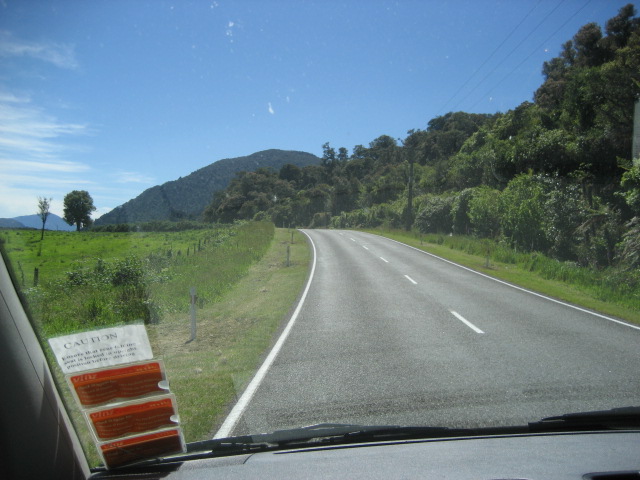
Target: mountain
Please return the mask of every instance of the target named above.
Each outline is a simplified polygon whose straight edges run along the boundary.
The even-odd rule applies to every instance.
[[[14,219],[10,218],[0,218],[0,228],[27,228],[23,224]]]
[[[55,214],[49,213],[45,226],[46,231],[47,230],[73,231],[77,228],[75,226],[71,226],[65,222],[62,218]],[[41,229],[42,225],[41,218],[36,214],[16,217],[15,216],[12,220],[19,222],[23,227],[30,228]],[[20,227],[12,227],[15,228],[22,228]]]
[[[149,188],[133,199],[105,214],[95,221],[96,225],[165,220],[194,219],[198,218],[206,206],[212,201],[213,192],[225,189],[237,172],[252,171],[269,166],[277,171],[285,164],[291,164],[301,167],[320,163],[320,158],[307,152],[289,151],[272,149],[255,153],[248,156],[220,160],[193,172],[185,177]]]

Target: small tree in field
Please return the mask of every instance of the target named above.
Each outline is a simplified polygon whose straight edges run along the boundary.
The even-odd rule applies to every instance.
[[[37,213],[41,220],[42,221],[41,240],[42,241],[44,237],[45,224],[50,212],[49,213],[50,204],[52,199],[50,197],[49,199],[42,197],[38,197],[38,211]]]
[[[91,213],[96,210],[92,198],[87,191],[81,190],[83,191],[74,190],[66,195],[64,198],[64,214],[63,219],[70,225],[76,225],[76,229],[77,231],[92,224]]]

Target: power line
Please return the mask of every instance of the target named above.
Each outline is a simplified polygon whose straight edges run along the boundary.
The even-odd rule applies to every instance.
[[[542,42],[532,50],[532,52],[526,57],[506,75],[496,84],[492,87],[471,106],[470,109],[471,110],[481,101],[485,98],[495,89],[500,85],[519,68],[541,48],[547,42],[556,34],[570,22],[576,15],[590,4],[592,0],[589,0],[581,7],[559,27]]]
[[[562,4],[566,0],[562,0],[549,12],[545,16],[512,50],[485,76],[454,106],[454,110],[476,90],[488,78],[516,51],[519,47],[535,33],[540,27]]]
[[[519,28],[543,0],[539,0],[504,39],[492,52],[474,72],[469,77],[447,101],[443,105],[437,113],[438,116],[445,108],[462,90],[474,77],[489,61],[497,52],[510,38]]]

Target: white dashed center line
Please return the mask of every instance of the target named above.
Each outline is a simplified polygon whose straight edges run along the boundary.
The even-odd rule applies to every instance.
[[[482,334],[486,333],[480,329],[467,320],[458,313],[454,311],[450,311],[454,316],[465,324],[477,333]]]

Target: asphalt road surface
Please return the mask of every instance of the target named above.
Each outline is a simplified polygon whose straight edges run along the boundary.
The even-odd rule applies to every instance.
[[[281,339],[216,436],[224,436],[266,432],[326,422],[386,425],[421,425],[467,427],[523,424],[546,416],[640,404],[640,328],[568,306],[497,281],[399,243],[381,237],[357,232],[333,230],[305,230],[315,251],[315,263],[308,290]]]

